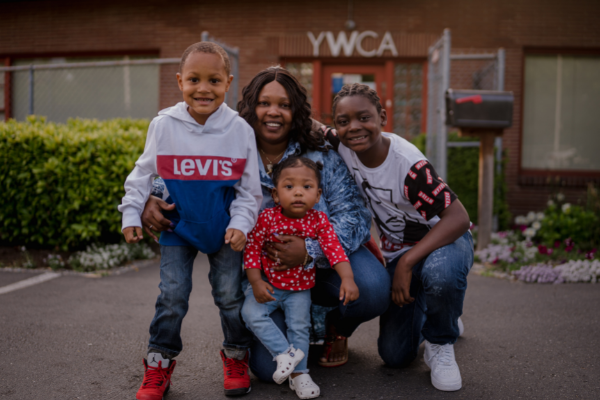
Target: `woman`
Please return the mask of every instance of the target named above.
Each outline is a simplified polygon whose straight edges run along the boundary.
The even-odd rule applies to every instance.
[[[347,339],[360,324],[381,315],[388,308],[390,296],[390,279],[384,267],[364,245],[369,241],[371,217],[363,202],[357,187],[343,160],[335,151],[328,151],[330,147],[321,134],[312,131],[311,110],[306,98],[306,91],[288,71],[279,67],[271,67],[259,73],[243,90],[243,97],[238,106],[239,114],[254,128],[260,159],[259,167],[263,194],[262,209],[275,206],[270,192],[273,186],[270,174],[274,165],[292,155],[301,155],[323,164],[322,177],[323,194],[314,209],[326,213],[349,259],[360,294],[359,299],[345,306],[338,300],[340,278],[330,267],[317,242],[310,239],[301,239],[295,236],[279,236],[281,243],[271,243],[265,250],[273,261],[279,260],[282,270],[303,263],[308,269],[317,266],[316,286],[312,289],[313,305],[336,307],[326,315],[327,338],[319,364],[326,366],[341,366],[348,361]],[[159,231],[170,229],[170,222],[162,216],[161,209],[170,210],[166,203],[151,197],[143,213],[143,222],[146,232],[153,236],[150,228]],[[269,352],[256,340],[251,353],[250,367],[261,380],[270,381],[276,365]],[[283,313],[274,312],[272,316],[284,333]],[[161,195],[160,182],[155,182],[156,194]]]

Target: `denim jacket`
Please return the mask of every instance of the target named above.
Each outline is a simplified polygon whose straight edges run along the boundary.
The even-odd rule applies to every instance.
[[[304,156],[316,162],[320,161],[323,165],[322,176],[322,187],[323,191],[319,202],[315,205],[314,209],[325,213],[333,226],[341,244],[347,255],[351,254],[370,239],[371,214],[366,208],[362,197],[354,180],[341,157],[334,151],[323,152],[319,151],[308,151],[302,154],[299,143],[291,141],[281,160],[293,155]],[[320,268],[331,268],[317,240],[305,239],[307,252],[314,260],[305,267],[310,270],[315,265]],[[263,198],[261,210],[276,206],[271,195],[271,191],[274,187],[271,177],[267,174],[261,160],[259,164]],[[152,195],[163,198],[164,183],[160,177],[154,181]]]

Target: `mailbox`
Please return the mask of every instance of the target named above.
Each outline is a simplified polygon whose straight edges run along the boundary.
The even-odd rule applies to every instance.
[[[448,89],[446,93],[446,124],[457,128],[478,129],[491,129],[495,130],[507,128],[512,125],[512,117],[514,98],[512,92],[500,91],[468,90],[460,90]]]

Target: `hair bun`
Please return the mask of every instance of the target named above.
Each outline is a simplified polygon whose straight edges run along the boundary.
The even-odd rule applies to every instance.
[[[317,167],[320,171],[322,171],[324,166],[323,167],[323,163],[321,161],[317,161],[316,163]]]

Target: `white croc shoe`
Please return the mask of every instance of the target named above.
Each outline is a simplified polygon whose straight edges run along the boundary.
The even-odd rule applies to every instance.
[[[282,384],[294,370],[295,368],[304,357],[305,355],[302,350],[296,349],[292,347],[285,353],[280,354],[274,358],[277,363],[277,368],[273,375],[273,380],[278,384]]]
[[[440,345],[432,344],[425,340],[425,346],[424,361],[431,370],[431,381],[433,386],[437,389],[443,391],[456,391],[462,388],[462,381],[460,371],[455,359],[454,349],[452,344]]]
[[[304,373],[304,374],[299,375],[295,378],[290,377],[289,382],[290,389],[294,390],[300,399],[310,399],[315,398],[320,396],[320,389],[318,385],[313,381],[309,374]]]

